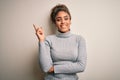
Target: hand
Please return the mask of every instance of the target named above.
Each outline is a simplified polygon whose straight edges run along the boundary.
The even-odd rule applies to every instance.
[[[54,71],[54,66],[53,66],[49,69],[48,73],[53,73]]]
[[[41,42],[44,41],[45,38],[43,29],[41,29],[43,28],[38,26],[38,25],[33,24],[34,30],[35,28],[36,34],[37,36],[39,41]]]

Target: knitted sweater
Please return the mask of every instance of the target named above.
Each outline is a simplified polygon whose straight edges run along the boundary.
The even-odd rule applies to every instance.
[[[85,70],[86,62],[86,46],[84,38],[82,36],[73,34],[69,31],[70,32],[62,33],[58,32],[57,34],[48,36],[44,42],[39,42],[39,57],[40,65],[43,71],[46,72],[47,74],[45,78],[45,80],[78,80],[78,78],[76,74],[76,73],[81,72],[83,72]],[[53,65],[54,67],[54,73],[47,73],[49,71],[49,70]]]

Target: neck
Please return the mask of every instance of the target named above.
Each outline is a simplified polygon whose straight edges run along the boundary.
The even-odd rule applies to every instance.
[[[71,32],[70,31],[64,32],[57,31],[57,32],[56,36],[59,37],[63,38],[67,38],[71,36]]]

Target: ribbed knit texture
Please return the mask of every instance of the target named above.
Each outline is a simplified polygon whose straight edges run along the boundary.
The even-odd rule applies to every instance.
[[[86,47],[84,38],[79,35],[72,34],[70,31],[66,33],[61,33],[59,32],[58,31],[56,35],[52,35],[48,36],[44,42],[40,42],[39,45],[39,53],[40,65],[43,71],[46,72],[47,74],[45,78],[45,80],[78,80],[78,78],[76,74],[76,73],[81,72],[83,72],[85,68],[86,64]],[[47,73],[49,71],[49,70],[53,65],[54,67],[54,73]]]

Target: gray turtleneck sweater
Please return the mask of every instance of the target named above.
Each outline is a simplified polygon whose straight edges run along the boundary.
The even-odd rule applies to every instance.
[[[81,72],[83,72],[85,68],[86,64],[86,47],[84,38],[82,36],[73,34],[69,32],[65,33],[62,33],[58,32],[57,34],[48,36],[44,42],[39,42],[39,55],[40,65],[43,71],[46,72],[47,74],[45,78],[45,80],[78,80],[78,78],[76,74],[76,73]],[[49,70],[53,65],[54,67],[54,73],[47,73],[49,71]]]

